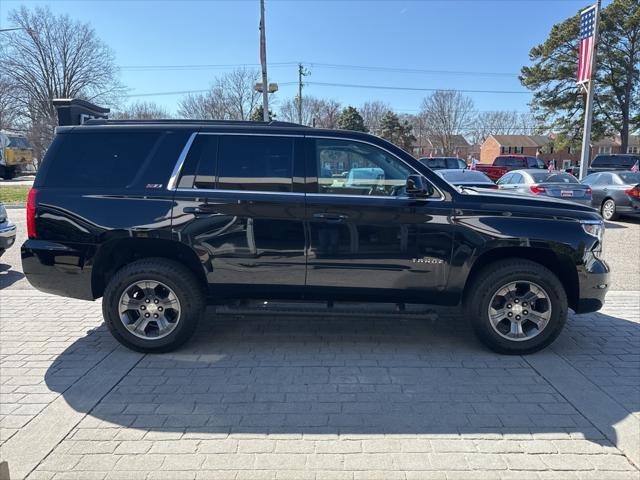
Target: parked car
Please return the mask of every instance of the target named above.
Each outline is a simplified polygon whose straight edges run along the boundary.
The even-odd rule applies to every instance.
[[[604,171],[630,170],[636,162],[640,164],[640,154],[599,154],[592,160],[589,171],[592,173]]]
[[[5,207],[0,202],[0,256],[2,256],[8,248],[9,248],[14,244],[16,236],[16,226],[8,220],[7,212]]]
[[[564,200],[568,200],[590,206],[592,201],[592,192],[590,186],[582,184],[572,175],[565,172],[541,170],[536,169],[534,170],[517,170],[508,173],[497,182],[497,186],[502,190],[528,194],[545,196],[558,198]]]
[[[574,165],[564,170],[565,172],[570,174],[577,178],[579,178],[580,172],[580,165]],[[587,169],[584,174],[585,177],[591,173],[593,173],[592,169]]]
[[[609,283],[609,268],[601,258],[603,227],[601,216],[589,207],[543,198],[518,196],[482,189],[456,189],[402,149],[382,139],[360,132],[317,129],[279,122],[165,121],[119,121],[91,120],[81,126],[58,128],[28,196],[27,217],[28,240],[22,246],[23,271],[33,286],[46,292],[90,301],[101,297],[106,324],[117,340],[135,350],[154,352],[173,350],[192,336],[207,303],[222,303],[244,298],[366,301],[462,305],[479,338],[499,353],[522,354],[539,350],[553,341],[563,328],[569,307],[580,314],[601,309]],[[382,169],[382,176],[348,185],[341,179],[323,177],[323,167],[329,161],[346,168]]]
[[[481,172],[475,170],[465,169],[443,169],[436,171],[436,174],[446,180],[451,184],[455,186],[472,187],[495,189],[497,189],[497,186],[488,176]]]
[[[524,169],[546,169],[544,161],[536,157],[521,155],[501,155],[496,157],[492,165],[478,164],[476,165],[476,169],[486,174],[491,180],[496,181],[505,175],[509,171]]]
[[[640,197],[640,173],[629,171],[613,171],[609,172],[600,172],[594,173],[584,178],[582,183],[590,187],[593,193],[592,202],[592,206],[600,211],[604,220],[614,220],[623,215],[636,216],[640,215],[640,203],[638,200]]]
[[[446,169],[467,169],[467,164],[463,159],[456,157],[427,157],[419,159],[419,161],[428,167],[433,170]]]

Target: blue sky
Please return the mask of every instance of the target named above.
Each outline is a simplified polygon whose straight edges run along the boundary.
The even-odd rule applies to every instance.
[[[589,0],[382,0],[376,1],[338,0],[266,0],[269,80],[281,84],[276,101],[297,95],[297,62],[303,62],[311,72],[305,94],[335,99],[344,104],[359,105],[369,100],[383,100],[400,112],[416,113],[428,91],[409,91],[313,85],[313,82],[437,89],[525,91],[516,78],[521,66],[527,64],[529,49],[545,39],[553,25],[590,4]],[[90,0],[23,1],[0,0],[0,27],[10,27],[7,17],[10,10],[23,4],[30,6],[47,5],[56,13],[65,13],[94,27],[99,37],[113,49],[123,82],[133,95],[151,93],[207,89],[215,77],[231,69],[224,65],[259,64],[258,40],[259,0],[212,1]],[[526,93],[469,93],[479,110],[507,109],[525,111],[531,96]],[[137,98],[158,102],[173,112],[181,95],[160,95]],[[139,70],[132,66],[216,65],[204,68]],[[320,64],[378,67],[383,69],[332,67]],[[388,71],[390,69],[428,70],[432,72]]]

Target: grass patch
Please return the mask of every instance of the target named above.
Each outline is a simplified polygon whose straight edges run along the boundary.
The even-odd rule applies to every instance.
[[[29,191],[31,187],[23,185],[15,185],[11,186],[0,186],[0,202],[4,204],[25,204],[27,200],[27,196]]]

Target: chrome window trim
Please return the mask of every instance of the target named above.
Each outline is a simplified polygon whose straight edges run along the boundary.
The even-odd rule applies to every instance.
[[[384,151],[401,162],[404,166],[414,173],[424,177],[424,175],[418,171],[412,166],[410,165],[397,155],[384,147],[368,141],[359,139],[347,138],[331,136],[315,135],[306,135],[305,138],[351,141],[367,144]],[[411,198],[415,198],[406,196],[402,197],[378,196],[359,195],[337,194],[313,193],[308,193],[308,195],[321,196],[325,195],[346,197],[383,198],[398,198],[402,199]],[[435,184],[425,177],[425,178],[440,195],[440,197],[436,199],[432,198],[427,198],[431,201],[445,201],[445,196],[443,193]]]
[[[167,190],[172,191],[177,191],[177,182],[182,170],[185,161],[191,147],[195,139],[199,135],[219,135],[268,136],[288,137],[299,138],[303,138],[304,135],[283,134],[271,133],[253,133],[231,132],[193,132],[187,141],[181,152],[175,165],[170,178],[167,184]],[[207,189],[195,189],[193,190],[210,191]],[[182,192],[184,189],[180,189]]]
[[[445,201],[445,196],[441,190],[434,184],[430,182],[433,187],[439,194],[439,198],[426,198],[403,196],[380,196],[337,194],[293,192],[280,192],[249,190],[202,189],[190,188],[177,188],[177,182],[191,147],[195,139],[199,135],[218,135],[269,136],[303,138],[337,140],[357,142],[369,145],[384,151],[401,162],[407,168],[416,174],[423,175],[397,155],[385,148],[374,143],[365,140],[341,137],[318,135],[264,133],[222,132],[193,132],[190,136],[182,150],[175,165],[170,178],[167,184],[167,190],[171,191],[190,192],[219,193],[269,194],[273,195],[318,196],[349,198],[370,198],[407,199],[438,201]]]
[[[299,196],[303,196],[306,194],[303,192],[285,192],[263,191],[250,190],[220,189],[209,189],[187,188],[177,188],[176,191],[183,192],[190,192],[195,194],[196,192],[211,193],[219,193],[242,194],[249,194],[272,195],[282,195]]]
[[[196,133],[199,135],[234,136],[270,136],[294,138],[302,138],[305,136],[301,134],[288,134],[266,133],[253,133],[231,132],[200,132]]]
[[[175,191],[177,186],[177,181],[180,174],[189,151],[195,139],[199,132],[193,132],[190,136],[182,150],[175,165],[170,178],[167,184],[167,190],[171,191]]]

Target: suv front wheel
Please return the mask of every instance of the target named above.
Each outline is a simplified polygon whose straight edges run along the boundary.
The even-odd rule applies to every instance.
[[[465,301],[466,313],[478,337],[490,348],[498,353],[509,354],[527,354],[540,350],[553,342],[560,333],[566,321],[568,310],[568,303],[564,287],[554,273],[538,263],[519,259],[509,259],[490,264],[474,277]]]
[[[173,260],[157,258],[137,260],[117,271],[110,280],[105,290],[103,300],[103,316],[108,327],[115,338],[124,345],[132,349],[143,352],[166,352],[176,349],[191,337],[206,306],[203,289],[191,271]]]

